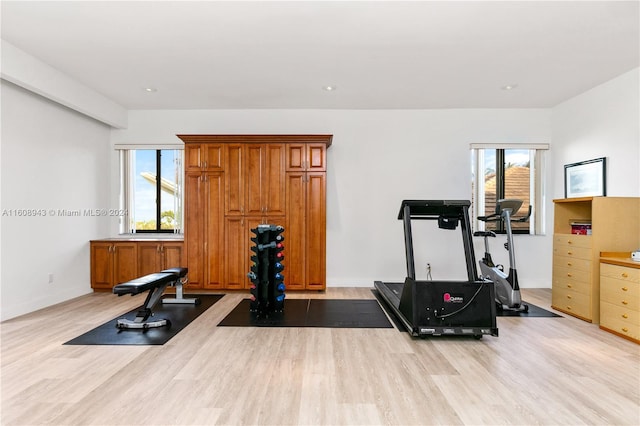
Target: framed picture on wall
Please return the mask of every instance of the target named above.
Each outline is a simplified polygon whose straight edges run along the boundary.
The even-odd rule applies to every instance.
[[[595,196],[606,196],[606,158],[604,157],[590,160],[564,165],[564,174],[565,198],[571,198]]]

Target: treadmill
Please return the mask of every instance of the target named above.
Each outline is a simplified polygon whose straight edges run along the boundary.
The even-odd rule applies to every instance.
[[[499,336],[496,321],[495,290],[493,281],[478,279],[469,215],[470,201],[466,200],[403,200],[397,218],[404,221],[404,229],[407,275],[404,283],[387,283],[375,280],[374,285],[386,310],[398,319],[413,337],[458,335],[467,335],[479,339],[486,335]],[[411,226],[411,220],[435,220],[440,229],[454,230],[459,226],[461,230],[466,261],[467,281],[417,281],[415,275],[415,267]]]

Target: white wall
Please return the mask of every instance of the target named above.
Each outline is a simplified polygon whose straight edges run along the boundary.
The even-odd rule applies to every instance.
[[[469,144],[476,142],[517,143],[547,142],[551,141],[550,126],[550,109],[523,109],[519,110],[356,110],[284,110],[130,111],[127,130],[112,130],[112,143],[152,144],[180,142],[175,134],[334,134],[333,143],[328,152],[327,225],[327,286],[373,286],[374,280],[403,281],[406,273],[402,223],[396,219],[402,199],[471,199],[470,153]],[[442,231],[430,222],[416,224],[414,231],[417,276],[424,277],[427,261],[431,263],[433,279],[465,279],[466,275],[460,231]],[[524,259],[518,263],[520,279],[523,287],[551,287],[550,236],[518,236],[516,241],[517,251]],[[504,251],[495,256],[502,262],[509,262]],[[482,242],[477,240],[476,252],[481,255]],[[112,193],[112,201],[117,200],[117,194]]]
[[[600,157],[607,157],[607,196],[640,196],[640,68],[637,68],[610,81],[596,87],[576,97],[566,101],[552,109],[552,128],[554,155],[553,169],[557,172],[553,181],[553,198],[564,198],[564,165]]]
[[[2,105],[1,208],[1,248],[2,258],[1,281],[1,320],[7,319],[51,305],[90,292],[89,253],[89,239],[107,236],[109,231],[108,219],[91,217],[66,217],[59,214],[58,209],[70,210],[109,207],[110,179],[109,127],[69,109],[2,80],[0,88]],[[31,209],[43,210],[46,216],[15,216],[22,211]],[[54,283],[49,283],[49,273],[53,273]]]

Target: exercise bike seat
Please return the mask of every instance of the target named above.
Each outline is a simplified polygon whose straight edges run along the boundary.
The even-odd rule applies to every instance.
[[[491,231],[477,231],[472,235],[476,236],[489,237],[496,237],[496,236],[495,232]]]

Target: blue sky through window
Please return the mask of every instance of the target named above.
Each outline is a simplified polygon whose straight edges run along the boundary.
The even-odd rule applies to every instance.
[[[156,150],[136,150],[134,167],[135,175],[135,222],[155,222],[156,218],[156,187],[154,182],[157,177],[156,160]],[[176,151],[172,150],[161,150],[161,169],[162,181],[166,183],[163,187],[175,186],[177,181]],[[161,191],[161,211],[175,210],[175,196],[165,190]]]
[[[523,149],[505,149],[505,164],[512,164],[518,166],[525,166],[530,162],[529,154],[529,150]],[[496,169],[496,150],[488,149],[485,150],[484,163],[484,170],[485,174],[494,173]]]

